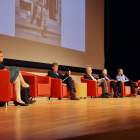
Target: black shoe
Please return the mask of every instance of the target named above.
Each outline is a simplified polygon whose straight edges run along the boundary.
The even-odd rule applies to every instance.
[[[122,98],[123,97],[119,92],[117,95]]]
[[[31,104],[36,103],[34,101],[30,100],[25,100],[27,101],[23,101],[27,104]]]
[[[118,96],[116,95],[114,95],[114,98],[118,98]]]
[[[24,89],[28,89],[32,87],[32,85],[29,85],[29,87],[21,87],[22,91]]]
[[[109,96],[108,95],[104,93],[101,97],[104,98],[109,98]]]
[[[34,103],[37,101],[27,98],[29,99],[26,100],[32,101]]]
[[[137,97],[135,96],[137,95],[133,94],[134,97]]]
[[[113,95],[113,93],[108,92],[107,95]]]
[[[15,106],[19,106],[18,105],[23,106],[27,106],[29,105],[25,103],[25,104],[20,103],[16,101],[14,101]]]

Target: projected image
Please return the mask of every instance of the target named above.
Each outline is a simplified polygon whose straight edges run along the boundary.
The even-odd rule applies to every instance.
[[[17,37],[30,40],[53,45],[61,46],[61,0],[16,0],[15,3],[15,37]]]

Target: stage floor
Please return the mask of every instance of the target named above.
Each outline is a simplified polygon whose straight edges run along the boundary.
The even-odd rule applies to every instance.
[[[140,128],[140,95],[136,97],[114,98],[105,99],[107,98],[92,98],[82,99],[78,101],[68,100],[70,99],[65,99],[61,100],[53,99],[49,101],[45,101],[46,98],[41,98],[37,99],[37,102],[27,107],[18,106],[16,107],[12,104],[9,105],[8,108],[0,107],[0,140],[43,140],[41,139],[47,140],[60,139],[79,136],[93,134],[105,133],[136,128]]]

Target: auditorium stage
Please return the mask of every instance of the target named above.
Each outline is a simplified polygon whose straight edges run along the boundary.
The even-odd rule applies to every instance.
[[[102,98],[92,98],[82,99],[79,101],[74,101],[67,99],[60,100],[54,99],[49,100],[51,101],[46,101],[46,98],[38,98],[36,103],[28,106],[29,107],[24,107],[20,106],[16,107],[10,103],[10,107],[9,105],[8,108],[0,107],[0,140],[42,140],[65,139],[77,139],[75,140],[82,139],[91,139],[114,140],[121,139],[125,140],[127,136],[127,139],[140,140],[140,96],[135,97],[115,98],[108,98],[110,99]]]

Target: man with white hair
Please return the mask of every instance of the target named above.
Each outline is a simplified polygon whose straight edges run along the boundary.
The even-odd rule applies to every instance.
[[[107,83],[105,79],[105,78],[100,79],[96,78],[92,75],[92,68],[91,67],[87,67],[86,70],[86,75],[85,73],[84,78],[90,80],[97,81],[97,86],[99,86],[103,87],[103,91],[102,98],[109,98],[109,95],[114,95],[108,91],[108,88]]]

